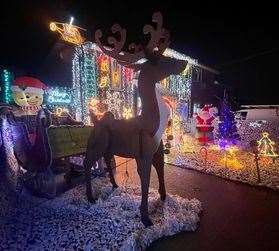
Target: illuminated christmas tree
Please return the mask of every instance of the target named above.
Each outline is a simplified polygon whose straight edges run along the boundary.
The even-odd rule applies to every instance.
[[[226,97],[225,97],[222,103],[219,119],[220,119],[218,131],[220,144],[221,147],[224,148],[228,145],[235,145],[240,138],[238,132],[236,124],[234,112],[231,109],[228,102]]]
[[[262,133],[262,137],[258,142],[258,150],[260,155],[271,157],[276,157],[279,155],[274,151],[273,147],[275,144],[276,143],[269,138],[269,134],[268,132],[264,132]]]

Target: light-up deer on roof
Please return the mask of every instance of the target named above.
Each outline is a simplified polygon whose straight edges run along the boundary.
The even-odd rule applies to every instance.
[[[142,112],[140,116],[126,120],[115,120],[111,113],[107,113],[100,121],[96,121],[95,117],[91,113],[95,126],[88,141],[86,156],[84,163],[86,175],[86,192],[89,201],[94,202],[95,199],[92,193],[90,167],[103,156],[109,169],[110,179],[113,187],[117,187],[110,165],[113,155],[136,159],[137,165],[137,169],[141,182],[142,199],[140,208],[141,220],[145,226],[151,226],[152,222],[149,217],[148,212],[148,194],[150,179],[151,164],[153,164],[157,172],[159,181],[159,192],[161,200],[165,200],[166,194],[164,179],[164,159],[162,137],[164,131],[167,125],[170,113],[169,109],[162,99],[160,92],[155,84],[172,74],[180,74],[185,68],[188,62],[164,56],[163,53],[169,44],[169,32],[162,27],[162,14],[159,12],[153,14],[153,21],[157,24],[156,28],[150,25],[145,25],[143,29],[144,34],[150,34],[150,39],[147,45],[143,47],[133,44],[129,45],[129,52],[122,51],[126,40],[126,30],[121,28],[118,24],[112,25],[112,33],[118,33],[120,38],[108,37],[108,42],[113,48],[104,47],[99,39],[103,36],[101,30],[96,30],[95,37],[98,45],[104,53],[115,59],[121,64],[131,68],[139,72],[138,81],[138,89],[142,104]],[[147,59],[144,63],[138,64],[139,59]]]

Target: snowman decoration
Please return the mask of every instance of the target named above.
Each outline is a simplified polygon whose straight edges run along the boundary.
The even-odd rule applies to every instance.
[[[217,112],[217,108],[213,107],[210,105],[206,105],[195,115],[196,122],[197,136],[196,136],[198,140],[202,145],[206,145],[208,143],[213,140],[213,133],[214,127],[212,124],[216,116]]]
[[[34,144],[36,137],[36,117],[39,111],[42,107],[44,91],[47,89],[46,85],[38,79],[31,77],[24,76],[16,78],[12,87],[12,94],[14,101],[17,106],[13,108],[13,112],[18,119],[20,121],[25,123],[27,127],[28,133],[28,137],[31,143]]]
[[[46,85],[36,78],[23,76],[24,77],[19,77],[15,79],[14,84],[12,87],[12,93],[14,101],[19,107],[15,112],[16,117],[17,116],[28,115],[36,115],[41,108],[41,106],[43,102],[43,96],[44,92],[47,88]]]

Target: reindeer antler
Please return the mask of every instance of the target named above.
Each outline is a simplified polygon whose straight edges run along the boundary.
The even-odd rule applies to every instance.
[[[103,35],[101,30],[99,28],[95,33],[95,38],[98,45],[103,52],[119,61],[121,63],[128,64],[132,64],[145,57],[146,55],[145,51],[148,51],[148,53],[155,53],[162,54],[169,44],[169,32],[162,27],[163,21],[162,16],[160,12],[153,13],[152,20],[153,22],[157,23],[157,27],[154,30],[154,27],[150,25],[145,25],[143,29],[143,34],[150,34],[151,37],[150,40],[145,48],[141,45],[136,45],[135,43],[131,43],[128,48],[130,52],[126,52],[122,51],[126,41],[126,29],[122,28],[119,24],[114,24],[111,29],[113,34],[119,33],[120,37],[120,40],[118,40],[114,37],[110,36],[108,38],[108,44],[112,46],[112,48],[108,48],[102,45],[100,39]],[[134,53],[129,53],[132,51]]]
[[[149,42],[145,48],[151,52],[152,52],[157,48],[159,53],[162,54],[164,51],[169,45],[169,40],[170,36],[168,31],[162,27],[163,25],[163,20],[162,16],[160,12],[155,12],[152,17],[152,21],[155,23],[157,23],[157,26],[155,30],[154,27],[150,25],[145,25],[143,29],[144,34],[150,34],[151,36],[151,38]],[[164,39],[164,41],[163,42],[160,40]]]

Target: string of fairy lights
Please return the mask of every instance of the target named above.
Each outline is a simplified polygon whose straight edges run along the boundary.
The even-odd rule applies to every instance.
[[[11,72],[10,72],[6,69],[4,69],[1,73],[1,79],[0,79],[2,83],[0,89],[0,95],[1,93],[0,101],[5,102],[3,103],[8,103],[8,104],[12,102],[13,98],[12,99],[11,87],[13,80],[13,76]]]
[[[100,99],[102,103],[106,104],[108,110],[114,113],[115,117],[120,118],[135,116],[135,107],[137,106],[136,89],[133,81],[135,76],[133,70],[119,65],[114,59],[107,56],[102,53],[95,43],[87,42],[82,45],[76,47],[73,62],[73,91],[75,112],[77,120],[89,121],[89,103],[92,109],[92,104],[91,100],[96,98]],[[179,102],[181,100],[188,103],[190,102],[191,90],[191,66],[188,66],[183,74],[176,76],[171,76],[160,83],[167,89],[166,95],[171,96]],[[190,61],[194,63],[195,61],[172,50],[167,51],[168,56],[176,57]]]

